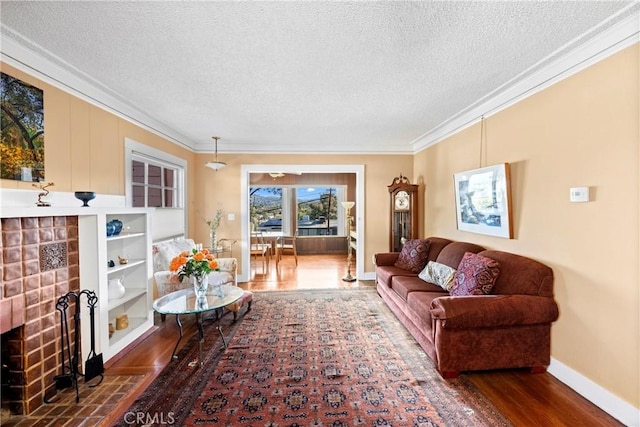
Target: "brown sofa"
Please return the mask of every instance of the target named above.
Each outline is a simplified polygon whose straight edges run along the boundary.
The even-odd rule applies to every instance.
[[[418,275],[394,266],[400,253],[380,253],[373,255],[376,266],[376,284],[378,293],[431,358],[443,378],[454,378],[462,371],[526,367],[533,372],[544,372],[550,362],[550,335],[551,323],[557,319],[559,314],[557,305],[553,297],[553,272],[549,267],[531,259],[502,251],[488,250],[472,243],[458,242],[436,237],[429,237],[428,261],[433,261],[457,268],[465,252],[473,252],[495,260],[500,263],[500,272],[491,293],[487,295],[453,296],[439,286],[423,281]]]

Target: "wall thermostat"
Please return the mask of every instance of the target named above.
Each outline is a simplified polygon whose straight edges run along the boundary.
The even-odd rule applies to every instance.
[[[570,202],[589,202],[589,187],[573,187],[571,188],[570,189]]]

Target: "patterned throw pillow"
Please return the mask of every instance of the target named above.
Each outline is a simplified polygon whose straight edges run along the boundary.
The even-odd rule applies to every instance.
[[[426,266],[430,244],[430,240],[412,239],[405,242],[398,258],[394,265],[399,268],[410,271],[414,273],[419,273]]]
[[[419,273],[418,277],[423,280],[430,283],[435,284],[448,291],[451,289],[455,275],[456,270],[444,264],[432,261],[429,261],[424,269]]]
[[[499,263],[493,259],[469,252],[466,252],[463,257],[458,267],[450,293],[452,296],[481,295],[490,293],[500,272]]]

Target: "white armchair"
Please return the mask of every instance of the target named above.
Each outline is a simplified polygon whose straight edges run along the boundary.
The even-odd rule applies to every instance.
[[[177,239],[158,243],[152,245],[153,264],[157,298],[180,289],[184,289],[193,286],[190,279],[186,278],[181,281],[176,273],[169,271],[169,267],[172,259],[176,256],[185,251],[190,251],[196,247],[195,242],[191,239]],[[214,271],[209,274],[209,283],[213,284],[234,282],[232,283],[237,287],[237,260],[234,258],[217,258],[220,271]],[[240,310],[242,306],[247,305],[247,311],[251,310],[251,305],[253,294],[245,290],[240,300],[225,307],[227,309],[233,312],[234,320],[237,320],[237,314]],[[162,316],[163,320],[166,316]]]

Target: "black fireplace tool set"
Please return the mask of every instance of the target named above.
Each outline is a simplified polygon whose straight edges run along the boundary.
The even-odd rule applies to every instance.
[[[95,347],[95,310],[98,300],[94,291],[84,290],[78,292],[69,292],[59,298],[56,304],[56,309],[60,312],[61,322],[61,374],[54,376],[56,390],[66,389],[75,386],[77,404],[79,400],[78,377],[84,377],[85,383],[97,377],[101,377],[99,381],[89,387],[96,387],[102,382],[104,370],[102,354],[96,354]],[[90,317],[90,341],[91,347],[85,365],[83,373],[80,372],[79,366],[80,335],[81,295],[86,295]],[[73,315],[74,326],[73,357],[71,353],[72,349],[70,333],[68,323],[68,313],[72,298],[75,299],[75,311]],[[44,403],[50,403],[55,402],[44,397]]]

